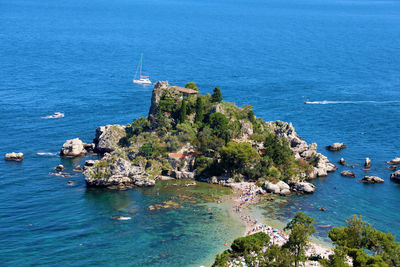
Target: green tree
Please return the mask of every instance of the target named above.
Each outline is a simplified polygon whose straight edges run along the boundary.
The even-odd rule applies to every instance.
[[[231,246],[232,251],[239,254],[243,253],[247,253],[251,251],[258,252],[260,252],[264,245],[270,241],[270,238],[266,233],[262,232],[257,232],[257,233],[247,236],[238,238],[234,240]]]
[[[196,101],[196,110],[195,121],[196,123],[200,123],[203,122],[204,118],[204,113],[205,109],[204,102],[203,98],[199,96]]]
[[[239,143],[235,142],[229,142],[226,146],[222,147],[219,151],[220,152],[221,160],[220,165],[227,171],[237,173],[241,173],[245,170],[246,166],[257,158],[258,158],[258,154],[256,150],[252,147],[250,143],[244,142]]]
[[[225,140],[221,139],[221,138],[214,135],[213,131],[209,126],[205,126],[198,134],[197,136],[197,140],[194,141],[194,145],[196,146],[196,150],[204,154],[212,156],[216,150],[225,145]]]
[[[187,114],[187,104],[185,100],[182,100],[182,104],[179,112],[179,122],[181,123],[185,122]]]
[[[281,140],[279,137],[274,134],[268,134],[266,137],[264,144],[265,149],[263,150],[264,154],[272,159],[275,164],[279,166],[287,163],[291,161],[292,157],[292,153],[288,144],[285,140]]]
[[[189,82],[185,84],[185,88],[187,88],[191,89],[196,90],[198,91],[198,87],[196,86],[195,82]]]
[[[147,118],[143,117],[142,117],[135,119],[131,126],[133,134],[138,135],[144,131],[150,128],[150,123]]]
[[[144,144],[140,147],[139,151],[139,155],[140,155],[146,158],[147,159],[149,159],[153,154],[153,148],[151,144]]]
[[[363,221],[361,216],[354,215],[350,220],[346,220],[347,226],[335,227],[329,232],[329,237],[337,247],[347,249],[347,254],[354,259],[353,260],[354,266],[372,266],[377,264],[377,266],[383,266],[381,262],[383,261],[387,266],[400,266],[400,245],[396,242],[394,237],[390,232],[386,233],[380,231],[374,228],[368,223]],[[373,253],[373,255],[369,255],[364,251],[367,250]]]
[[[222,100],[222,94],[219,87],[215,87],[213,90],[212,99],[211,97],[211,102],[218,103],[220,103]]]
[[[231,256],[232,256],[229,250],[226,250],[220,254],[217,255],[215,261],[212,266],[213,267],[227,267],[229,266],[228,261]]]
[[[300,261],[305,262],[305,251],[308,247],[308,240],[311,235],[315,233],[315,228],[312,224],[315,222],[313,218],[309,217],[303,212],[298,212],[290,222],[286,226],[283,230],[290,230],[289,240],[287,242],[284,247],[289,249],[294,258],[295,266],[298,267]]]
[[[159,112],[163,113],[167,112],[171,113],[171,114],[175,112],[176,108],[176,101],[174,99],[170,98],[166,98],[159,101],[158,108]]]
[[[288,267],[292,265],[293,260],[288,249],[287,248],[283,248],[276,244],[272,244],[266,251],[264,254],[264,257],[268,263],[269,264],[265,266]]]
[[[225,115],[219,112],[214,112],[216,113],[211,114],[209,118],[209,124],[212,129],[213,129],[215,134],[219,137],[225,139],[227,143],[228,142],[230,138],[229,131],[228,133],[229,120]]]
[[[350,266],[346,263],[346,255],[347,257],[346,251],[345,249],[341,247],[338,247],[334,249],[334,254],[330,255],[329,254],[329,259],[323,259],[319,260],[319,262],[322,266],[327,267],[346,267]]]
[[[362,216],[359,217],[355,215],[349,220],[346,220],[347,226],[333,227],[329,232],[329,236],[333,243],[339,246],[350,248],[357,248],[355,249],[361,248],[365,246],[366,229],[367,225],[366,223],[362,221]]]

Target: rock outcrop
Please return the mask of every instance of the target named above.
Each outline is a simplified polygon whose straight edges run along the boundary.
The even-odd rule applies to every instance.
[[[340,164],[344,166],[348,165],[347,164],[347,162],[343,159],[345,158],[341,158],[339,161],[339,165]]]
[[[93,164],[93,166],[88,166],[84,172],[86,184],[89,186],[101,187],[105,187],[113,189],[127,189],[131,188],[135,186],[153,186],[155,183],[154,179],[149,178],[145,171],[144,167],[137,166],[133,166],[129,161],[122,158],[118,158],[112,159],[108,153],[107,155],[108,159],[104,159]]]
[[[339,174],[341,174],[341,176],[348,177],[354,177],[356,176],[354,172],[352,171],[345,170],[347,171],[343,171]]]
[[[288,123],[280,121],[276,121],[274,122],[268,122],[268,124],[274,131],[277,136],[285,138],[288,140],[290,147],[296,159],[302,159],[309,162],[315,162],[315,165],[312,171],[308,172],[308,179],[316,178],[314,176],[322,177],[327,176],[328,172],[334,172],[337,168],[334,164],[330,163],[327,157],[316,151],[318,146],[316,143],[312,143],[309,145],[296,133],[292,123]]]
[[[311,193],[315,192],[316,188],[313,184],[306,182],[300,182],[294,186],[294,190],[298,192],[305,193]]]
[[[390,179],[393,181],[397,183],[400,183],[400,170],[397,171],[391,174]]]
[[[375,176],[364,176],[364,178],[358,181],[365,183],[371,184],[372,183],[384,183],[384,180],[382,178]]]
[[[23,153],[19,152],[20,153],[11,152],[13,153],[9,153],[5,154],[5,160],[10,161],[22,161],[23,159]]]
[[[290,186],[284,182],[282,181],[280,181],[276,183],[273,183],[268,181],[264,183],[263,187],[266,191],[267,192],[277,194],[281,194],[285,195],[290,194]]]
[[[171,176],[177,179],[193,179],[195,178],[195,174],[194,172],[186,171],[172,171]]]
[[[347,147],[345,144],[341,143],[333,143],[332,145],[326,146],[326,149],[332,151],[338,151],[342,149]]]
[[[393,165],[400,165],[400,158],[398,157],[396,158],[395,158],[388,162],[386,163]]]
[[[84,143],[78,138],[74,138],[76,139],[71,139],[66,141],[63,145],[61,149],[60,156],[67,157],[77,157],[86,155],[87,152],[84,147]]]
[[[94,151],[97,153],[103,154],[105,153],[109,153],[115,150],[118,146],[118,144],[122,137],[126,136],[126,126],[122,125],[107,125],[105,126],[101,126],[96,129],[96,136],[94,140],[94,146],[95,144]]]
[[[62,165],[60,163],[56,168],[55,166],[55,170],[58,171],[62,171],[66,168]]]
[[[366,158],[365,159],[364,168],[370,168],[372,165],[372,163],[369,157],[368,157]]]
[[[193,95],[198,94],[198,91],[187,88],[177,86],[173,86],[169,85],[168,81],[158,81],[154,86],[152,94],[151,104],[148,116],[149,120],[151,124],[151,128],[154,129],[158,127],[157,117],[159,106],[160,101],[166,98],[174,99],[176,101],[182,100],[184,96]]]

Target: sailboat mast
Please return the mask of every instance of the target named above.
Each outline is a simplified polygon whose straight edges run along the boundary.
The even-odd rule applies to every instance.
[[[141,78],[142,74],[142,62],[143,54],[141,54],[140,65],[140,74],[139,78]]]

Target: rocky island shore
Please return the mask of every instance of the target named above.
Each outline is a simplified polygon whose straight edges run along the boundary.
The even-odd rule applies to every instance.
[[[167,81],[160,81],[155,84],[152,94],[149,116],[136,119],[132,124],[122,125],[107,125],[98,127],[92,144],[86,144],[77,138],[69,140],[63,145],[60,155],[66,157],[77,157],[93,152],[101,156],[100,160],[86,162],[84,172],[86,184],[90,187],[103,187],[122,190],[138,186],[152,186],[158,180],[168,177],[179,179],[191,179],[228,185],[233,182],[248,181],[256,182],[268,192],[284,195],[288,195],[294,192],[311,193],[316,189],[308,180],[323,176],[337,169],[325,156],[317,152],[317,143],[308,144],[296,133],[292,124],[280,121],[267,122],[255,116],[251,106],[238,107],[232,103],[222,101],[222,95],[219,88],[215,88],[213,94],[201,95],[194,83],[188,83],[186,87],[172,86]]]

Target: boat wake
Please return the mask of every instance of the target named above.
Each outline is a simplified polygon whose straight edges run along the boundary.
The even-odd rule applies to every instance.
[[[62,118],[64,117],[64,113],[59,112],[55,112],[54,114],[42,117],[40,118],[47,119],[51,119]]]
[[[131,220],[131,217],[125,216],[114,216],[112,217],[111,218],[111,219],[116,220],[126,221],[127,220]]]
[[[35,154],[42,156],[56,156],[57,154],[58,153],[46,152],[38,152]]]
[[[379,104],[396,103],[400,103],[400,101],[330,101],[325,100],[321,101],[306,101],[303,103],[308,104],[323,104],[321,105],[328,104],[357,104],[374,103]]]

